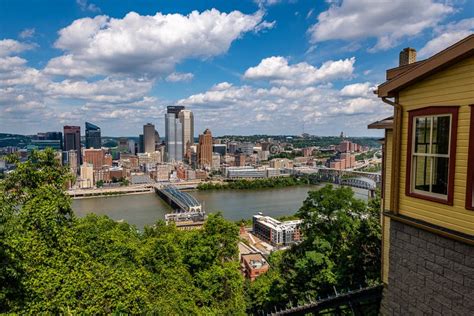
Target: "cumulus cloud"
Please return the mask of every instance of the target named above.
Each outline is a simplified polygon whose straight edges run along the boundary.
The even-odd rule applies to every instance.
[[[257,66],[247,69],[244,75],[244,79],[255,80],[267,80],[275,84],[284,85],[309,85],[321,82],[325,82],[336,79],[345,78],[349,78],[352,74],[354,70],[355,57],[347,59],[335,61],[329,61],[325,62],[318,68],[315,67],[305,62],[289,65],[288,61],[285,57],[277,56],[273,56],[262,60]]]
[[[310,125],[318,123],[318,130],[313,132],[320,134],[329,134],[333,129],[334,125],[344,127],[346,123],[357,120],[360,129],[360,124],[369,123],[391,113],[392,109],[379,102],[375,96],[367,91],[371,88],[369,83],[362,83],[345,86],[344,93],[329,86],[274,86],[266,88],[259,88],[247,85],[236,86],[223,81],[208,90],[177,101],[176,104],[189,107],[201,118],[209,119],[209,124],[215,124],[220,127],[219,122],[226,121],[225,131],[256,133],[280,133],[284,131],[290,133],[300,133],[299,128],[304,122],[310,131]],[[219,111],[219,121],[213,122],[211,118],[216,117],[215,112]]]
[[[426,58],[431,56],[441,51],[457,42],[462,39],[470,35],[474,32],[474,18],[469,18],[457,22],[453,22],[446,25],[435,28],[434,33],[435,33],[435,37],[426,43],[424,47],[419,51],[418,56],[422,58]]]
[[[22,52],[33,48],[35,46],[27,43],[23,43],[12,39],[2,39],[4,40],[0,40],[0,57],[9,56],[13,54],[21,53]]]
[[[371,84],[367,82],[363,83],[357,83],[344,86],[340,91],[340,94],[343,96],[353,97],[366,96],[370,95],[372,92],[373,88],[371,88]]]
[[[247,32],[266,29],[271,27],[275,24],[264,21],[262,10],[250,15],[235,11],[226,14],[214,9],[201,12],[194,11],[187,15],[157,13],[153,16],[143,16],[131,11],[122,19],[112,18],[104,15],[76,20],[70,25],[60,30],[55,46],[64,51],[64,55],[52,59],[48,64],[45,71],[50,74],[81,76],[123,74],[145,77],[153,77],[171,73],[177,63],[189,58],[196,58],[205,59],[225,53],[233,42]]]
[[[184,73],[174,72],[172,73],[166,77],[166,81],[171,82],[189,81],[193,79],[194,75],[191,73]]]
[[[371,51],[386,50],[396,45],[402,37],[419,35],[423,30],[436,26],[443,18],[455,10],[449,4],[437,2],[433,0],[406,0],[375,2],[371,0],[345,0],[340,3],[336,2],[332,3],[327,11],[320,13],[316,23],[308,30],[312,43],[335,39],[344,40],[355,40],[365,38],[376,38],[377,42]]]

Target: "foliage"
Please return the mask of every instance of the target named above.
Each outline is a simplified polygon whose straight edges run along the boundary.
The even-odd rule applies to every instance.
[[[237,256],[238,229],[233,223],[225,221],[220,214],[210,216],[203,229],[199,231],[180,231],[161,222],[140,232],[135,227],[125,223],[118,223],[104,216],[89,215],[83,218],[75,218],[71,208],[71,200],[64,192],[64,186],[68,179],[67,171],[56,162],[52,150],[34,152],[25,164],[16,162],[17,168],[1,183],[0,209],[0,312],[24,314],[105,314],[116,313],[139,314],[243,314],[245,310],[243,279],[238,269]]]
[[[96,183],[96,185],[98,188],[103,187],[104,183],[104,181],[102,180],[98,180]]]
[[[218,183],[206,182],[200,183],[197,187],[198,190],[211,190],[234,189],[239,190],[252,189],[275,188],[287,187],[291,186],[313,184],[317,183],[316,179],[310,175],[306,175],[302,176],[276,177],[250,180],[244,179],[226,182],[224,183]]]
[[[221,214],[210,214],[202,230],[182,231],[161,221],[141,232],[131,225],[116,222],[105,216],[89,215],[83,218],[74,217],[71,207],[71,200],[63,191],[70,178],[68,171],[59,165],[52,150],[33,152],[26,162],[20,163],[14,157],[9,159],[17,166],[0,184],[0,313],[33,314],[97,314],[240,315],[303,302],[309,297],[313,298],[330,293],[334,286],[347,288],[378,283],[380,264],[380,198],[369,201],[369,206],[354,197],[350,188],[327,186],[320,190],[311,192],[296,216],[303,219],[303,242],[287,250],[274,252],[269,259],[271,270],[251,283],[244,280],[238,269],[238,228],[234,223],[226,221]]]
[[[270,310],[276,306],[285,307],[290,303],[294,304],[302,304],[310,298],[316,301],[319,296],[327,295],[333,292],[333,287],[356,288],[363,286],[372,285],[379,282],[380,260],[380,241],[381,237],[380,218],[380,197],[370,201],[368,206],[362,201],[355,198],[352,189],[345,187],[333,188],[330,184],[320,190],[310,192],[302,207],[296,215],[303,220],[302,230],[303,240],[301,244],[297,245],[282,253],[280,258],[272,263],[272,272],[258,278],[254,283],[248,284],[246,290],[249,297],[249,312],[255,313],[261,310]]]
[[[303,155],[304,154],[300,151],[293,151],[289,152],[283,152],[273,155],[269,156],[268,160],[271,160],[277,158],[282,159],[284,158],[289,159],[293,159],[296,157],[302,157]]]
[[[371,172],[375,173],[376,172],[380,172],[382,169],[382,164],[380,163],[377,164],[368,166],[361,169],[359,170],[362,171],[367,172]]]

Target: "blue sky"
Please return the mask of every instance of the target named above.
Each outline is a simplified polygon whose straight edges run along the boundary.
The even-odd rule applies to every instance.
[[[391,114],[391,109],[375,98],[371,90],[384,80],[385,70],[397,66],[399,51],[408,46],[416,48],[420,59],[426,58],[474,32],[474,0],[401,0],[395,1],[354,0],[286,1],[282,0],[240,1],[159,1],[83,0],[27,1],[0,0],[0,132],[29,133],[62,129],[62,125],[82,125],[88,120],[102,127],[103,135],[120,136],[137,136],[146,122],[153,122],[161,134],[164,128],[163,116],[167,105],[181,104],[194,111],[197,133],[209,127],[214,135],[233,134],[300,134],[304,131],[315,135],[337,135],[342,131],[351,136],[378,135],[376,131],[367,131],[366,124]]]

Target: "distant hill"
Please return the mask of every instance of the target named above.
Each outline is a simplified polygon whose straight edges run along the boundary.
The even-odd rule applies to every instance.
[[[14,146],[19,147],[23,147],[29,144],[31,141],[30,137],[28,136],[16,134],[0,133],[0,147]]]

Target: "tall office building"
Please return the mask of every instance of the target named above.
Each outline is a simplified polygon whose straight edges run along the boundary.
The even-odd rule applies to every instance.
[[[138,148],[137,152],[140,153],[144,153],[144,136],[145,135],[141,134],[139,136]]]
[[[165,115],[165,126],[166,160],[169,162],[178,161],[182,161],[184,153],[183,138],[183,125],[179,118],[179,113],[184,110],[184,106],[167,106],[167,112]]]
[[[80,166],[82,164],[81,141],[80,126],[64,126],[64,151],[70,151],[72,150],[76,152],[76,157],[77,161],[76,166]]]
[[[92,148],[96,149],[100,149],[102,145],[101,140],[101,131],[100,127],[88,122],[85,122],[85,144],[86,149]]]
[[[147,123],[143,128],[144,148],[143,148],[145,153],[151,153],[155,151],[155,127],[152,123]]]
[[[199,134],[198,155],[198,165],[202,168],[211,168],[212,166],[212,152],[213,148],[212,135],[210,130],[206,129],[203,134]]]
[[[183,133],[183,153],[186,153],[187,149],[188,148],[194,144],[194,120],[193,113],[189,110],[181,110],[178,115],[180,121],[182,125]]]

